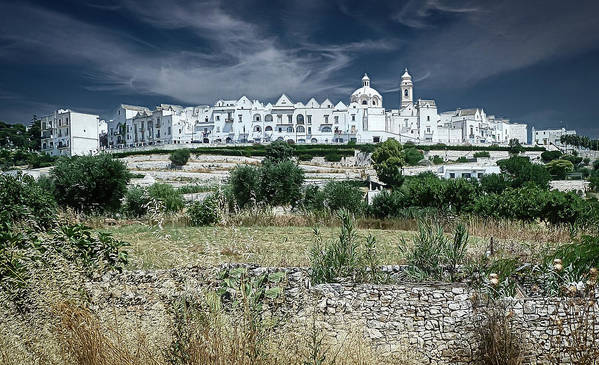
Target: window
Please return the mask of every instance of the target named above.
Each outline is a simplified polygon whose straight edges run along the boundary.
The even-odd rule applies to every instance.
[[[430,116],[427,116],[427,121],[430,121]]]
[[[238,121],[241,122],[242,122],[242,115],[238,115]]]
[[[338,124],[339,120],[339,116],[334,116],[334,123],[337,124]]]
[[[376,105],[376,101],[373,101],[372,104],[375,105]]]
[[[308,127],[308,134],[311,134],[311,127]]]
[[[483,177],[483,173],[478,173],[477,175],[479,180],[480,179]]]
[[[407,97],[408,97],[409,93],[408,89],[405,89],[404,92],[404,96]]]
[[[287,128],[287,132],[292,133],[294,130],[292,126],[288,127]]]
[[[310,124],[312,123],[312,117],[311,115],[307,115],[307,123]]]
[[[271,114],[267,114],[265,117],[265,121],[268,122],[272,122],[273,120],[273,118]]]
[[[363,100],[362,103],[362,105],[367,105],[367,101],[365,100]]]
[[[354,118],[356,117],[355,114],[352,114],[352,121],[353,121],[357,120]]]
[[[380,142],[380,138],[379,136],[375,136],[374,138],[373,136],[373,143],[378,143]]]
[[[298,126],[296,130],[297,130],[298,133],[303,133],[305,132],[305,128],[302,126]]]
[[[272,131],[272,127],[270,126],[266,126],[265,129],[265,131]]]
[[[427,127],[427,133],[430,133],[430,127]]]
[[[298,114],[296,118],[297,125],[298,124],[303,124],[304,122],[304,116],[302,114]]]
[[[282,127],[278,127],[278,132],[282,133],[280,132],[282,132]]]
[[[205,122],[208,122],[208,118],[207,115],[205,118]]]
[[[327,123],[329,123],[329,118],[328,120],[329,116],[328,115],[324,115],[324,121],[325,125]]]
[[[455,177],[455,173],[451,173],[449,174],[451,179],[454,179]]]
[[[282,123],[282,116],[283,115],[279,114],[277,116],[277,123]]]
[[[288,122],[291,123],[292,123],[292,115],[290,114],[288,115],[287,116]]]
[[[326,133],[330,133],[332,131],[331,128],[331,127],[326,126],[321,128],[321,132]]]
[[[170,136],[171,132],[171,128],[169,125],[168,129],[168,133]]]
[[[471,178],[471,174],[469,173],[463,173],[462,176],[464,178]]]
[[[218,121],[220,121],[220,117],[218,114],[216,117],[217,122]]]

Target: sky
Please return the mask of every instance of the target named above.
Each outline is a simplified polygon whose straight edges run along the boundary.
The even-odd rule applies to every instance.
[[[458,108],[481,107],[488,113],[539,128],[568,128],[592,137],[599,137],[599,119],[596,115],[595,102],[599,100],[599,0],[525,0],[408,0],[404,1],[294,0],[279,1],[221,0],[198,1],[186,0],[88,0],[12,1],[0,0],[0,120],[12,123],[31,121],[33,115],[44,115],[58,108],[94,113],[108,119],[120,103],[152,107],[161,103],[184,105],[212,105],[219,99],[237,99],[243,95],[264,101],[275,101],[283,92],[294,101],[306,102],[310,97],[347,102],[352,91],[361,86],[361,77],[366,72],[371,78],[371,85],[381,93],[386,109],[398,108],[400,98],[398,89],[403,68],[408,68],[413,78],[415,98],[435,99],[440,112]]]

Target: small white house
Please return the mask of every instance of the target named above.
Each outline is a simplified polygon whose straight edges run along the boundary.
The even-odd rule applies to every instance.
[[[97,115],[74,112],[68,109],[59,109],[51,114],[41,117],[41,151],[54,156],[61,155],[67,156],[80,155],[88,155],[97,153],[99,148],[99,116]]]
[[[468,178],[481,179],[484,175],[495,174],[499,174],[501,171],[498,165],[494,165],[443,165],[438,169],[437,176],[447,179],[465,178],[470,179]]]

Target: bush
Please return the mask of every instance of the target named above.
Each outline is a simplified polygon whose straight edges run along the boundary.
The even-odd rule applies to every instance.
[[[486,151],[478,151],[480,152],[475,152],[473,156],[475,158],[490,158],[490,152]]]
[[[150,200],[150,197],[146,189],[137,186],[133,186],[128,189],[125,198],[123,208],[124,213],[129,216],[136,217],[142,217],[147,213]]]
[[[230,181],[233,198],[240,209],[250,205],[255,205],[258,201],[258,193],[260,182],[260,172],[258,168],[246,165],[238,165],[230,172]]]
[[[557,151],[545,151],[541,153],[541,157],[544,162],[546,163],[550,161],[558,159],[562,156],[562,153],[563,152],[555,150]]]
[[[54,182],[56,189],[56,199],[60,205],[69,206],[80,211],[112,211],[117,210],[126,191],[130,176],[124,163],[107,154],[103,154],[96,156],[76,156],[69,158],[62,158],[58,160],[50,175]]]
[[[388,218],[395,217],[399,210],[404,207],[402,206],[403,198],[403,193],[397,190],[392,192],[385,190],[376,195],[373,199],[371,204],[369,208],[369,214],[379,219],[383,219]]]
[[[467,229],[464,225],[460,224],[455,228],[453,240],[448,239],[445,235],[442,226],[426,223],[420,223],[418,235],[415,237],[412,245],[407,244],[404,239],[398,247],[405,255],[408,266],[407,272],[409,276],[422,280],[430,279],[435,280],[443,280],[448,278],[452,281],[456,280],[458,266],[463,263],[469,238]]]
[[[437,155],[434,155],[432,159],[433,164],[437,165],[442,164],[444,163],[444,159]]]
[[[217,223],[220,218],[219,196],[216,192],[207,196],[203,201],[193,201],[188,208],[188,215],[191,225],[196,226],[202,226],[211,225]]]
[[[343,209],[354,214],[361,213],[364,208],[364,200],[362,191],[356,186],[344,181],[339,182],[335,181],[330,181],[325,185],[323,193],[324,193],[325,201],[326,206],[332,211],[337,211]]]
[[[289,160],[278,163],[265,163],[259,170],[260,175],[259,196],[259,200],[267,204],[274,205],[289,205],[294,206],[298,204],[302,197],[301,190],[304,179],[304,171],[296,165],[294,161]]]
[[[570,162],[575,166],[579,165],[583,160],[583,158],[579,156],[567,155],[563,155],[562,157],[561,155],[561,160],[565,160]]]
[[[54,225],[56,217],[56,203],[53,197],[50,193],[39,186],[32,177],[28,175],[24,175],[19,172],[16,176],[4,175],[0,175],[0,223],[12,224],[20,222],[36,229],[47,229]]]
[[[479,181],[482,191],[489,194],[495,193],[496,194],[500,194],[506,189],[511,186],[511,180],[503,174],[489,174],[483,176]]]
[[[325,195],[323,191],[316,185],[309,185],[304,188],[302,204],[302,208],[308,211],[325,211]]]
[[[331,152],[325,155],[325,160],[329,162],[340,162],[342,158],[343,157],[339,154],[335,152]]]
[[[188,149],[176,149],[178,150],[174,150],[170,155],[169,158],[173,165],[178,166],[184,166],[188,161],[190,157],[190,150]]]
[[[468,160],[465,156],[461,156],[455,160],[457,161],[455,162],[460,163],[467,163],[468,161]]]
[[[592,165],[594,170],[599,170],[599,159],[595,160],[594,160]]]
[[[329,243],[324,243],[317,229],[315,229],[315,243],[310,250],[311,272],[312,284],[327,283],[333,282],[340,278],[352,277],[355,281],[365,281],[376,282],[379,280],[378,273],[378,263],[376,249],[376,243],[374,237],[369,236],[363,246],[357,241],[357,234],[353,224],[353,220],[351,215],[348,211],[340,210],[338,214],[341,224],[341,232],[338,239]]]
[[[405,160],[408,165],[412,166],[416,166],[424,157],[423,152],[415,148],[407,148],[402,152],[404,152]]]
[[[272,163],[277,163],[291,160],[294,154],[295,150],[293,146],[288,143],[284,141],[275,141],[266,146],[266,153],[264,161]]]
[[[166,212],[178,212],[184,207],[185,203],[184,199],[181,193],[171,186],[172,185],[161,183],[155,183],[148,187],[147,192],[150,198],[156,201],[160,202],[162,209]]]
[[[529,182],[546,189],[549,187],[549,181],[551,180],[551,176],[545,167],[541,165],[531,163],[528,157],[518,156],[513,156],[508,159],[500,160],[496,163],[501,169],[501,171],[509,175],[512,179],[512,187],[520,187]]]
[[[299,155],[298,158],[301,161],[311,161],[313,157],[312,155],[304,153],[303,153]]]
[[[546,164],[546,168],[551,175],[557,179],[563,180],[566,178],[566,174],[574,170],[574,166],[571,161],[560,159],[558,160],[554,160]]]

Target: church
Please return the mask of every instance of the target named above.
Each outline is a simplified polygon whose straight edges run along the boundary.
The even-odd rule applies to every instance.
[[[322,103],[313,98],[305,102],[295,101],[283,93],[274,104],[251,100],[244,95],[237,100],[219,100],[212,106],[201,106],[185,107],[174,105],[162,104],[153,109],[122,104],[115,111],[113,119],[108,122],[108,148],[125,148],[155,145],[199,143],[206,144],[263,143],[280,140],[301,144],[355,143],[377,143],[393,138],[403,143],[410,141],[416,144],[505,144],[515,138],[526,145],[527,141],[527,124],[511,123],[505,119],[486,114],[482,108],[464,109],[439,113],[435,101],[427,99],[414,99],[414,84],[407,68],[401,76],[400,94],[401,100],[400,109],[385,109],[382,96],[371,84],[371,80],[367,74],[362,77],[361,86],[352,93],[348,100],[334,103],[327,98]]]

